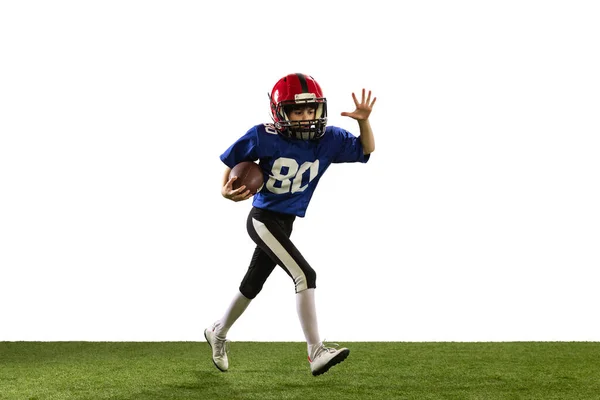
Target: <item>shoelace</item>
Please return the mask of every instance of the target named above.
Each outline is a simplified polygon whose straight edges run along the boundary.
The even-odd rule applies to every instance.
[[[331,352],[336,350],[336,349],[341,346],[337,343],[328,343],[328,344],[326,347],[325,344],[326,340],[324,339],[322,342],[322,347],[328,351]]]
[[[328,343],[328,346],[325,346],[325,340],[321,341],[321,345],[315,352],[315,356],[311,359],[314,360],[319,357],[320,353],[327,352],[331,353],[335,352],[337,347],[340,347],[340,345],[336,343]]]

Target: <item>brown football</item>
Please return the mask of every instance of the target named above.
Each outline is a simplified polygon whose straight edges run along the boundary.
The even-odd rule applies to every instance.
[[[245,161],[236,165],[230,170],[229,178],[237,175],[237,179],[232,184],[233,189],[236,189],[243,185],[253,194],[257,193],[262,187],[264,182],[263,173],[260,167],[257,163],[250,161]]]

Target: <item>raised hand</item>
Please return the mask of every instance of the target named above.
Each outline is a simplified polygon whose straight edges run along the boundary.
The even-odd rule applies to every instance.
[[[354,92],[352,95],[356,108],[353,112],[342,112],[340,115],[350,117],[359,121],[367,120],[369,117],[373,107],[376,101],[376,96],[371,100],[372,93],[369,89],[368,93],[365,97],[366,91],[363,87],[362,92],[361,101],[359,102]]]

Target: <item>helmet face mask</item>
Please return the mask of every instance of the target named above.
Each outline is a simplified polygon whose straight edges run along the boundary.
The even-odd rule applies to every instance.
[[[327,122],[327,109],[326,98],[322,96],[322,91],[318,83],[311,77],[307,75],[297,73],[287,75],[278,81],[275,85],[270,96],[272,117],[275,127],[280,134],[286,137],[304,140],[318,140],[324,135]],[[307,107],[314,108],[315,111],[313,120],[291,121],[289,117],[290,110]]]

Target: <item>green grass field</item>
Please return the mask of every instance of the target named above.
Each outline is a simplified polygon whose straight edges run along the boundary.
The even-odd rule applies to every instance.
[[[217,399],[272,400],[293,399],[458,399],[558,399],[600,399],[600,342],[499,342],[485,343],[457,342],[425,343],[405,342],[364,342],[342,343],[352,351],[347,360],[317,378],[311,375],[306,357],[304,343],[232,342],[229,353],[230,370],[223,374],[213,366],[208,345],[204,342],[0,342],[0,400],[107,399],[122,400]]]

